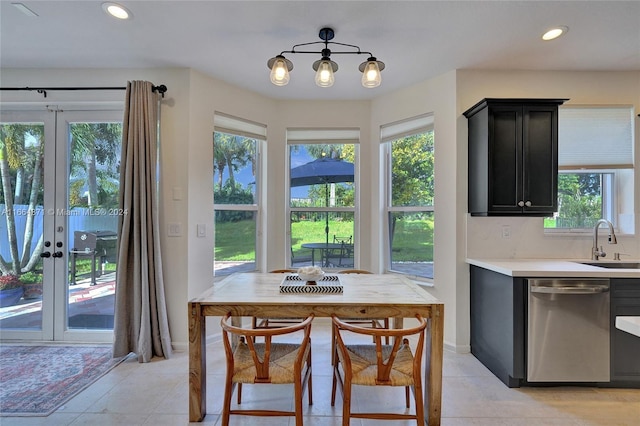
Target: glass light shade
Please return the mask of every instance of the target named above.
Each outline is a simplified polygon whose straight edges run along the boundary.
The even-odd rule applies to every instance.
[[[288,84],[290,77],[288,68],[284,58],[277,58],[274,62],[271,70],[270,77],[271,82],[275,85],[279,86],[283,86]]]
[[[334,74],[331,62],[328,60],[322,60],[319,65],[315,77],[315,83],[320,87],[331,87],[334,83]]]
[[[377,61],[368,61],[365,66],[363,72],[361,81],[363,86],[367,88],[373,88],[378,87],[381,83],[381,74],[378,65]]]

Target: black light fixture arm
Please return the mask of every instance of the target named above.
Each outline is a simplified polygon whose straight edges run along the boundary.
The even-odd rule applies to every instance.
[[[333,30],[327,28],[323,28],[320,32],[320,37],[325,41],[319,41],[304,43],[297,44],[293,46],[291,50],[287,51],[281,51],[281,56],[285,53],[303,53],[322,54],[326,49],[332,54],[367,54],[370,56],[374,55],[370,52],[361,51],[359,46],[350,44],[330,41],[333,37]],[[297,47],[304,46],[315,45],[318,44],[324,44],[325,48],[320,51],[316,51],[296,50]],[[329,44],[353,48],[357,51],[354,52],[350,51],[331,51],[329,48]],[[330,30],[331,37],[329,38],[322,36]]]
[[[379,86],[381,80],[380,73],[385,67],[384,63],[376,59],[371,52],[361,50],[359,46],[351,44],[330,41],[336,36],[333,29],[326,27],[320,30],[319,36],[322,41],[318,41],[296,44],[289,50],[282,51],[279,55],[268,60],[267,65],[271,72],[270,77],[272,83],[278,86],[285,86],[289,80],[289,73],[293,68],[293,63],[283,55],[288,54],[321,54],[321,59],[313,63],[312,68],[316,72],[316,84],[321,87],[330,87],[334,80],[333,74],[338,70],[338,64],[330,59],[331,55],[349,54],[368,55],[368,59],[357,67],[362,74],[362,86],[370,88]],[[319,44],[324,46],[321,50],[307,50]],[[346,49],[335,51],[330,50],[330,45]]]
[[[326,48],[320,51],[311,51],[295,50],[296,47],[299,46],[318,43],[322,42],[314,42],[312,43],[306,43],[297,45],[292,48],[292,50],[284,51],[281,52],[280,55],[284,55],[286,53],[290,53],[295,54],[299,53],[318,54],[322,54],[325,50],[329,50],[330,54],[366,54],[370,56],[374,55],[370,52],[366,51],[362,51],[356,46],[340,43],[331,43],[333,44],[337,44],[345,46],[354,47],[358,50],[353,52],[349,51],[336,51],[330,50]]]

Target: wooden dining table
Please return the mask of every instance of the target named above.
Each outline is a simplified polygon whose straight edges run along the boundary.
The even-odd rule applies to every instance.
[[[428,320],[427,336],[425,340],[424,375],[424,397],[425,419],[428,425],[440,425],[442,384],[444,304],[406,277],[395,274],[339,274],[342,293],[325,294],[303,293],[280,293],[280,285],[283,281],[283,274],[265,273],[238,273],[227,277],[199,296],[188,302],[189,328],[189,422],[201,422],[206,414],[206,330],[205,321],[207,316],[223,316],[228,313],[240,317],[305,317],[312,313],[317,317],[379,318],[393,318],[393,327],[402,328],[403,318],[413,318],[418,313]]]

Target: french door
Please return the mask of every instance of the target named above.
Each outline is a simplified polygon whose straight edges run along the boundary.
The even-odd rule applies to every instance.
[[[48,107],[42,111],[0,111],[0,167],[2,182],[0,202],[0,335],[2,339],[42,341],[79,341],[112,342],[117,238],[119,174],[122,121],[122,110],[106,111],[72,111]],[[5,297],[10,286],[14,290],[11,298]]]

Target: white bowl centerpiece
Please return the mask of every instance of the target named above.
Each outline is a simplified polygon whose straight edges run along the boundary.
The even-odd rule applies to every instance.
[[[301,267],[297,270],[298,275],[300,279],[305,281],[309,284],[311,283],[315,284],[317,280],[318,281],[322,280],[325,274],[320,267],[312,266],[307,266]]]

